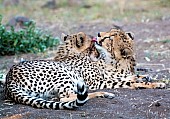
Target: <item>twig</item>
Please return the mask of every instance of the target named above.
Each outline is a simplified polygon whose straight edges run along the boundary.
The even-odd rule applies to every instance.
[[[144,66],[142,65],[149,66],[162,66],[165,70],[165,65],[163,64],[153,64],[141,63],[137,63],[137,66]]]
[[[148,107],[150,107],[154,104],[157,104],[160,100],[164,99],[162,98],[157,100],[156,100],[151,103]]]

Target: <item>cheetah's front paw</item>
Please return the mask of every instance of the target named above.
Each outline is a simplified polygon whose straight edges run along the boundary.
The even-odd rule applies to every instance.
[[[111,99],[115,97],[115,94],[106,92],[104,94],[104,98],[106,98]]]
[[[162,89],[166,88],[166,84],[164,83],[155,83],[155,88]]]

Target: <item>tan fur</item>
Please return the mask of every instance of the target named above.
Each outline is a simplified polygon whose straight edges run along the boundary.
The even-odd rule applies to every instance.
[[[92,39],[88,36],[81,32],[82,33],[75,34],[71,36],[68,36],[65,40],[65,45],[63,45],[59,46],[59,50],[57,51],[55,61],[63,63],[72,69],[76,69],[89,87],[90,90],[102,89],[107,88],[128,88],[132,89],[137,88],[164,88],[166,84],[162,83],[156,83],[156,84],[148,82],[147,83],[143,83],[142,78],[144,77],[134,75],[135,57],[134,59],[133,43],[132,36],[130,36],[124,32],[120,30],[112,29],[112,30],[108,32],[104,32],[100,33],[101,37],[98,37],[98,44],[102,45],[101,49],[96,48],[95,43],[91,41]],[[106,49],[106,51],[102,52],[103,49]],[[109,54],[105,56],[105,52]],[[62,48],[62,54],[61,52],[60,48],[61,50]],[[102,57],[103,52],[104,54]]]
[[[100,32],[98,36],[98,44],[106,50],[107,50],[107,53],[113,58],[111,59],[116,61],[116,63],[112,63],[108,64],[107,62],[107,66],[105,66],[106,70],[108,69],[107,67],[109,67],[109,69],[111,72],[115,72],[115,75],[121,75],[121,80],[124,80],[125,77],[125,81],[130,81],[132,84],[131,90],[132,89],[139,87],[142,88],[155,88],[160,85],[164,87],[166,85],[163,83],[158,83],[144,82],[141,80],[148,77],[146,76],[136,76],[135,73],[134,69],[135,65],[136,65],[134,52],[133,47],[134,43],[133,38],[134,40],[133,34],[127,33],[124,32],[124,31],[117,29],[112,29],[108,32]],[[122,73],[122,70],[126,72]],[[107,56],[109,56],[108,54]]]

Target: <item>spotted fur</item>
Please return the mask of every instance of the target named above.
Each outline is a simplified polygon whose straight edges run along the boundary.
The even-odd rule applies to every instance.
[[[40,108],[61,109],[70,109],[78,107],[84,105],[87,100],[88,95],[86,86],[83,81],[75,72],[68,69],[59,63],[54,62],[50,61],[25,61],[25,62],[15,65],[11,68],[6,77],[6,98],[14,100],[15,102],[33,106],[34,107]],[[66,96],[69,96],[70,93],[77,93],[77,99],[72,101],[65,102],[61,102],[51,101],[50,99],[54,97],[58,97],[59,99]]]
[[[146,79],[150,78],[146,76],[143,76],[135,75],[134,67],[136,66],[135,59],[133,47],[134,43],[134,37],[132,33],[127,32],[127,33],[121,30],[116,29],[112,29],[108,32],[102,32],[98,33],[96,48],[100,50],[100,53],[104,53],[105,55],[105,57],[103,59],[105,63],[105,66],[103,65],[104,69],[105,68],[105,72],[108,76],[105,77],[112,79],[115,83],[119,83],[115,81],[117,81],[118,80],[124,84],[128,85],[127,87],[132,89],[141,88],[165,88],[165,84],[164,83],[150,82],[146,82],[145,78]],[[121,87],[123,87],[122,83],[118,88]]]
[[[75,36],[71,37],[66,35],[65,38],[65,44],[61,45],[60,45],[59,49],[56,54],[55,61],[63,63],[67,66],[76,71],[79,72],[80,77],[82,77],[87,85],[88,85],[90,90],[102,89],[107,88],[113,89],[114,88],[128,88],[132,89],[137,88],[160,88],[164,87],[164,84],[160,83],[161,84],[153,83],[144,84],[141,82],[135,82],[136,80],[134,79],[140,79],[145,77],[137,76],[133,75],[134,71],[135,61],[132,46],[133,46],[133,42],[128,38],[132,38],[129,36],[124,36],[124,34],[122,31],[122,37],[116,37],[125,41],[126,39],[130,40],[125,44],[123,45],[124,42],[120,42],[121,50],[122,51],[118,51],[120,47],[114,48],[116,49],[106,49],[98,45],[95,46],[95,44],[86,34],[82,33],[80,33],[83,38],[81,40]],[[117,49],[117,55],[116,53],[112,51]],[[129,62],[127,62],[128,57],[129,58],[130,58]],[[107,36],[105,39],[106,39],[111,36]],[[106,41],[104,40],[104,42],[100,42],[103,44]],[[74,47],[74,50],[69,47]],[[110,47],[110,40],[108,44]],[[80,45],[76,45],[77,42]],[[112,54],[108,52],[112,52],[114,53]],[[126,60],[121,60],[122,58]],[[72,54],[73,55],[68,55],[68,54]],[[117,43],[119,43],[118,40]]]
[[[88,99],[91,99],[97,97],[101,97],[112,98],[115,96],[111,93],[103,92],[99,92],[87,93],[87,86],[84,81],[83,77],[81,76],[79,68],[85,69],[82,62],[83,59],[79,58],[79,60],[76,59],[77,57],[88,58],[90,57],[83,57],[77,52],[76,48],[78,48],[82,53],[84,48],[90,53],[94,46],[94,42],[91,42],[91,38],[85,35],[85,34],[81,32],[76,34],[64,36],[63,38],[64,44],[59,45],[58,54],[58,58],[55,59],[67,59],[67,62],[64,63],[60,61],[56,62],[57,61],[45,61],[41,60],[29,61],[25,61],[21,63],[15,65],[11,68],[6,77],[6,81],[5,92],[6,98],[22,104],[29,105],[39,108],[62,109],[72,109],[76,108],[85,104]],[[73,63],[77,65],[77,66],[70,65]],[[63,50],[66,51],[67,52],[63,52]],[[74,45],[73,43],[74,40]],[[84,62],[87,63],[89,62]]]

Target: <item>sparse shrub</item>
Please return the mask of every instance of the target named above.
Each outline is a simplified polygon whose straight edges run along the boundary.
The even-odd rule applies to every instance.
[[[26,28],[18,30],[17,32],[14,27],[10,27],[10,29],[7,29],[5,25],[2,24],[2,17],[0,14],[0,54],[1,56],[8,55],[12,55],[20,53],[27,53],[32,52],[30,53],[44,52],[46,49],[50,47],[55,46],[59,43],[59,39],[54,37],[47,33],[37,28],[36,29],[35,22],[34,22],[30,25],[26,26]]]
[[[170,5],[170,0],[160,0],[160,4],[164,7],[169,7]]]

